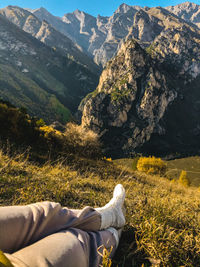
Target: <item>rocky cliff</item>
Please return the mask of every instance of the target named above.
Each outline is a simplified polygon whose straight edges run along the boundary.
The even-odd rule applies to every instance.
[[[198,81],[200,80],[200,45],[200,32],[198,28],[181,19],[164,9],[160,8],[153,8],[145,11],[141,10],[135,14],[133,27],[130,30],[125,43],[123,43],[116,56],[109,61],[101,75],[99,84],[96,90],[85,98],[80,107],[83,111],[82,122],[83,125],[90,128],[99,133],[106,148],[105,152],[117,157],[130,155],[136,152],[156,153],[160,154],[173,153],[188,153],[199,153],[200,149],[200,133],[199,128],[200,122],[199,113],[199,105],[200,93]]]
[[[169,71],[172,67],[176,72],[177,76],[181,76],[188,81],[190,75],[194,78],[199,74],[200,70],[200,66],[199,62],[200,54],[199,50],[200,48],[200,29],[183,20],[179,18],[173,14],[162,8],[152,8],[147,11],[142,10],[136,13],[133,25],[129,32],[127,38],[129,39],[133,38],[137,40],[143,48],[146,48],[147,53],[151,55],[152,58],[157,59],[160,63],[162,62]]]
[[[102,73],[98,87],[88,99],[83,109],[82,124],[92,129],[100,134],[106,146],[117,151],[121,150],[122,154],[133,151],[138,147],[142,145],[150,139],[152,133],[163,133],[165,130],[160,123],[165,112],[170,103],[176,98],[177,94],[174,88],[169,87],[167,75],[159,70],[159,68],[135,40],[129,40],[122,45],[116,57],[108,63],[106,68]]]
[[[45,20],[63,34],[67,36],[82,48],[89,56],[93,58],[96,63],[105,67],[107,61],[113,57],[119,48],[122,40],[131,34],[137,39],[144,43],[140,45],[147,45],[157,37],[163,29],[167,29],[169,25],[177,25],[182,21],[195,24],[196,26],[200,26],[200,6],[193,3],[187,2],[179,5],[166,7],[166,11],[171,14],[171,18],[167,15],[165,21],[157,16],[159,15],[152,14],[152,8],[136,6],[131,6],[123,4],[116,10],[112,16],[106,17],[99,16],[96,18],[84,12],[77,10],[72,13],[67,13],[61,18],[55,17],[43,8],[31,11],[36,16],[41,20]],[[179,22],[175,23],[176,17]]]
[[[200,27],[200,5],[194,4],[196,3],[189,2],[186,2],[173,6],[166,7],[166,9],[173,13],[179,17],[189,22],[191,22],[197,26]]]

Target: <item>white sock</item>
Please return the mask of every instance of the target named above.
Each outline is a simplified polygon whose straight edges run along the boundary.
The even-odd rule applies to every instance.
[[[106,229],[109,227],[113,227],[120,228],[124,226],[125,222],[125,218],[123,213],[122,208],[124,202],[125,196],[125,191],[124,187],[120,184],[118,184],[115,188],[113,194],[113,198],[103,207],[94,209],[96,210],[100,213],[101,217],[101,228],[99,229]]]
[[[114,237],[116,241],[116,246],[117,248],[119,244],[119,240],[121,236],[122,230],[123,229],[120,229],[118,230],[112,227],[110,227],[105,230],[107,230],[112,233],[112,234]]]

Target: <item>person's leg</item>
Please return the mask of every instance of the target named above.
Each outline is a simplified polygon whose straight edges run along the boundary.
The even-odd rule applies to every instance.
[[[100,229],[101,222],[101,218],[100,214],[91,207],[87,207],[82,210],[70,210],[66,208],[62,208],[59,203],[47,202],[42,202],[24,206],[0,207],[0,251],[11,253],[20,249],[46,236],[61,230],[66,229],[72,227],[76,227],[85,230],[96,231]]]
[[[120,228],[124,226],[125,222],[125,218],[124,213],[123,206],[125,198],[125,191],[124,187],[120,184],[118,184],[115,188],[113,192],[113,198],[103,207],[98,208],[94,209],[101,215],[101,224],[100,229],[106,229],[111,226],[116,228]]]
[[[114,228],[110,228],[107,230],[95,232],[86,232],[79,229],[74,228],[70,228],[70,229],[59,232],[48,236],[27,247],[22,249],[12,255],[8,254],[5,255],[9,258],[13,265],[19,266],[40,267],[48,267],[52,266],[57,267],[99,267],[102,257],[101,255],[104,248],[111,252],[111,256],[113,255],[116,249],[118,242],[118,232]]]
[[[111,226],[119,228],[123,226],[125,222],[125,219],[122,211],[122,207],[125,196],[125,191],[122,185],[117,185],[114,190],[113,197],[109,203],[102,208],[97,208],[96,210],[90,207],[87,207],[82,210],[70,210],[66,208],[62,208],[59,203],[45,202],[37,203],[25,206],[4,207],[0,207],[0,249],[5,252],[12,253],[39,240],[44,237],[61,230],[73,227],[87,231],[96,231],[107,228]]]

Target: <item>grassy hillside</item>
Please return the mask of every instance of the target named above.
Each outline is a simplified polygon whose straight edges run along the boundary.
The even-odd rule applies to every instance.
[[[84,155],[90,158],[99,158],[101,155],[100,143],[98,141],[97,135],[90,131],[87,131],[81,127],[72,123],[68,123],[64,128],[64,132],[60,132],[49,126],[45,125],[44,121],[36,117],[29,116],[23,108],[17,108],[7,102],[0,100],[0,141],[4,150],[5,151],[9,149],[11,154],[19,150],[22,151],[29,151],[29,156],[31,160],[37,160],[39,163],[44,162],[49,159],[56,160],[59,156],[70,162],[75,157]]]
[[[200,157],[198,156],[194,156],[196,157],[190,157],[179,159],[171,160],[167,162],[168,170],[167,174],[166,174],[168,178],[178,179],[179,176],[182,170],[185,170],[190,181],[192,186],[200,186]]]
[[[50,93],[50,92],[43,90],[42,86],[41,86],[31,78],[25,75],[20,71],[15,69],[11,66],[5,64],[5,63],[0,65],[0,92],[2,98],[11,102],[16,106],[20,107],[24,106],[28,110],[30,115],[35,116],[41,117],[47,122],[58,120],[64,123],[65,122],[69,121],[72,117],[71,113],[68,108],[63,105],[54,94],[58,90],[64,89],[64,86],[60,86],[59,81],[54,87],[55,81],[49,77],[49,81],[55,89],[55,92]],[[59,105],[62,108],[58,108]]]
[[[114,186],[118,183],[122,183],[126,190],[126,216],[127,222],[124,228],[119,248],[113,261],[113,266],[123,267],[156,266],[200,266],[200,191],[195,187],[185,187],[168,179],[163,177],[147,175],[133,170],[132,165],[136,166],[137,159],[125,159],[113,161],[102,157],[98,137],[94,133],[74,124],[68,124],[64,133],[57,131],[50,127],[41,124],[41,120],[36,120],[25,113],[9,104],[2,101],[0,105],[0,134],[3,145],[0,151],[0,205],[9,205],[24,204],[46,200],[55,201],[72,208],[80,208],[88,205],[97,207],[104,205],[110,200]],[[23,147],[29,149],[22,153],[18,153],[6,145],[8,137],[11,146],[15,141],[15,148]],[[195,159],[191,158],[187,165],[183,162],[179,168],[195,166]],[[169,163],[171,164],[182,161],[174,160]]]
[[[200,187],[200,157],[198,156],[192,156],[194,157],[189,157],[165,161],[167,165],[167,170],[165,175],[168,179],[173,180],[178,180],[179,177],[182,170],[184,170],[187,172],[187,176],[192,186]],[[115,164],[120,165],[123,169],[132,170],[136,170],[136,167],[138,158],[134,158],[136,159],[124,159],[114,160]]]
[[[180,185],[172,183],[165,178],[146,175],[135,171],[125,171],[115,162],[104,160],[91,160],[83,158],[77,159],[70,164],[66,165],[64,161],[58,159],[56,163],[47,163],[38,167],[38,164],[30,163],[26,155],[17,155],[13,158],[0,152],[0,205],[24,204],[44,200],[58,201],[63,205],[74,208],[83,207],[87,205],[96,206],[102,206],[111,198],[113,187],[118,183],[122,183],[126,189],[127,194],[126,197],[127,223],[124,229],[119,248],[113,261],[113,266],[150,266],[153,262],[155,266],[200,266],[200,192],[194,188],[185,188]]]

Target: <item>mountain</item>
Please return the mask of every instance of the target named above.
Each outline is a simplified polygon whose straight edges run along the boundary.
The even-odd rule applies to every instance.
[[[175,6],[170,6],[165,8],[179,17],[185,20],[193,23],[197,26],[200,27],[200,5],[198,5],[194,3],[189,2],[185,2]]]
[[[76,10],[72,13],[67,13],[61,18],[55,17],[43,8],[32,10],[32,13],[40,19],[48,21],[53,27],[67,36],[74,42],[78,44],[89,55],[94,58],[94,61],[98,64],[104,66],[107,61],[114,55],[120,42],[128,33],[129,29],[132,25],[134,14],[142,8],[138,6],[129,6],[123,3],[115,12],[111,17],[104,17],[100,16],[100,15],[96,18],[82,11]]]
[[[77,50],[81,52],[79,46],[91,57],[98,63],[106,66],[101,76],[99,84],[96,90],[85,98],[80,104],[79,109],[83,113],[82,124],[99,133],[109,152],[114,147],[117,154],[125,155],[144,150],[149,151],[157,151],[161,153],[165,151],[188,151],[189,147],[199,150],[199,121],[198,114],[199,106],[198,102],[199,96],[198,84],[200,69],[200,29],[190,21],[186,21],[179,13],[175,14],[166,9],[159,7],[153,8],[133,6],[122,4],[111,17],[94,17],[81,11],[77,10],[72,13],[66,14],[61,18],[55,17],[43,8],[29,11],[15,7],[8,7],[1,11],[4,16],[49,46],[48,50],[58,58],[59,73],[53,68],[51,72],[58,83],[53,93],[60,103],[74,112],[82,98],[95,87],[98,77],[90,68],[83,63],[79,64],[71,53],[77,54]],[[23,75],[28,76],[27,71],[33,71],[32,77],[37,69],[23,68]],[[52,90],[52,81],[49,85],[50,78],[44,77],[47,84],[48,92]],[[189,112],[185,116],[183,123],[183,111],[188,105]],[[44,59],[46,69],[49,75],[49,65]],[[182,145],[187,139],[188,147],[183,149]],[[69,51],[69,57],[64,56],[64,51]],[[56,61],[53,57],[47,56],[48,60]],[[38,83],[44,90],[43,81]],[[177,121],[175,124],[173,113],[175,113]],[[68,74],[63,76],[66,67]],[[47,49],[47,45],[42,45],[43,49]]]
[[[71,118],[71,112],[75,112],[79,103],[84,96],[95,88],[99,77],[93,73],[86,67],[69,58],[65,57],[58,51],[47,46],[18,27],[0,15],[0,90],[1,98],[9,101],[18,107],[22,106],[26,108],[31,115],[41,117],[47,122],[58,120],[64,123]]]
[[[165,155],[168,153],[199,153],[200,149],[200,128],[199,107],[200,92],[199,88],[200,74],[200,31],[196,26],[191,24],[162,8],[153,8],[146,10],[141,10],[136,13],[134,17],[134,23],[127,36],[125,43],[122,44],[116,56],[108,62],[100,78],[99,84],[96,90],[85,98],[79,107],[83,111],[82,124],[98,133],[100,135],[105,148],[105,153],[114,157],[130,156],[136,152],[141,152]]]
[[[41,20],[45,20],[56,29],[68,37],[75,43],[82,47],[83,51],[93,58],[95,62],[99,65],[105,66],[107,61],[113,57],[119,48],[121,41],[128,35],[130,30],[134,28],[136,32],[138,28],[137,22],[139,22],[138,17],[144,11],[152,10],[147,7],[132,6],[121,4],[111,17],[105,17],[99,16],[96,18],[82,11],[77,10],[72,13],[65,14],[62,18],[56,17],[43,8],[30,11]],[[182,19],[200,26],[200,6],[193,3],[187,2],[179,5],[166,7],[168,11]],[[157,31],[160,31],[160,25],[154,22],[153,28],[146,29],[145,35],[151,35],[154,31],[157,37]],[[138,31],[143,32],[142,27]],[[134,17],[137,12],[138,16]]]
[[[99,84],[96,90],[90,96],[86,102],[83,109],[82,124],[100,134],[103,141],[108,149],[108,154],[112,150],[112,155],[130,152],[149,140],[153,132],[162,132],[162,127],[158,124],[169,104],[175,99],[177,95],[175,90],[170,88],[166,80],[166,76],[159,69],[147,53],[139,45],[135,40],[129,40],[122,45],[116,56],[107,65],[101,76]]]
[[[90,71],[95,73],[95,74],[100,72],[100,68],[95,64],[91,58],[86,55],[78,45],[73,43],[66,35],[64,35],[59,31],[55,30],[48,22],[44,20],[40,21],[35,15],[26,10],[16,6],[9,6],[0,10],[0,14],[25,31],[31,34],[31,35],[47,45],[57,50],[64,55],[72,58],[83,65],[87,67]]]
[[[199,41],[200,29],[182,19],[179,18],[173,14],[162,8],[152,8],[147,11],[140,10],[135,16],[133,25],[128,34],[126,39],[131,39],[133,38],[137,40],[143,48],[146,48],[148,53],[154,58],[164,63],[165,62],[166,67],[172,68],[172,66],[175,66],[176,70],[179,69],[177,75],[180,74],[184,78],[189,79],[189,77],[184,76],[187,74],[196,77],[200,70],[200,65],[198,59],[200,57],[199,48]]]

